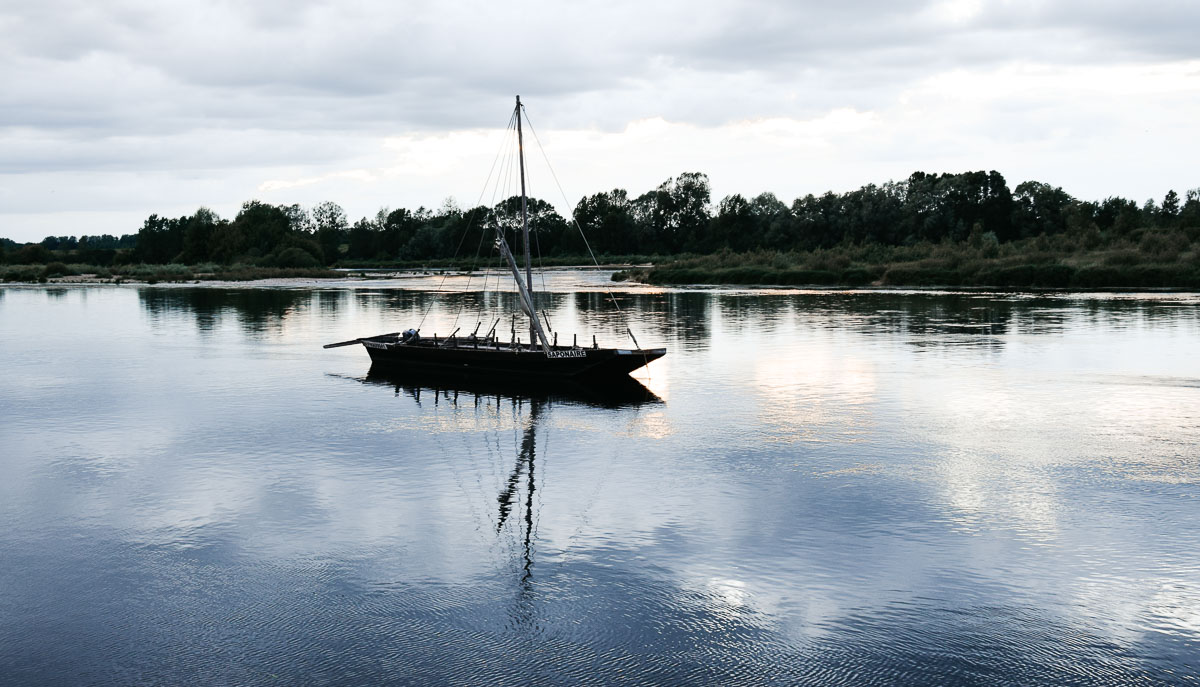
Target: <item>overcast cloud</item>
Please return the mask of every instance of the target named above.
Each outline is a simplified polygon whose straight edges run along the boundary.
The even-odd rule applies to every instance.
[[[1139,200],[1200,186],[1195,164],[1200,148],[1200,2],[1030,1],[694,2],[467,3],[463,2],[117,1],[0,2],[0,236],[33,241],[50,234],[132,233],[150,213],[182,215],[205,204],[228,218],[247,199],[310,205],[326,199],[341,203],[352,217],[374,214],[380,206],[436,206],[449,195],[469,204],[480,188],[515,94],[520,93],[573,203],[581,195],[621,186],[636,195],[685,170],[709,173],[715,194],[774,192],[787,201],[807,193],[849,189],[925,171],[1000,170],[1012,185],[1035,177],[1089,200],[1117,194]],[[540,194],[562,206],[556,189]]]

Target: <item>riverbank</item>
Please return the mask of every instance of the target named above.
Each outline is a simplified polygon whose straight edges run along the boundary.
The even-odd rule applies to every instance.
[[[356,277],[364,279],[386,278],[397,275],[423,275],[453,272],[468,274],[480,271],[485,267],[447,259],[443,260],[395,262],[353,262],[333,268],[280,268],[238,264],[232,265],[202,264],[198,265],[168,264],[143,264],[111,266],[55,262],[43,264],[0,265],[0,283],[178,283],[204,281],[241,282],[286,279],[343,279]],[[545,260],[540,264],[539,269],[612,270],[650,265],[652,258],[641,256],[620,256],[606,259],[604,265],[583,264],[585,258]]]
[[[202,281],[218,281],[241,282],[275,279],[316,278],[344,278],[346,273],[324,268],[275,268],[240,265],[220,266],[211,264],[190,266],[177,264],[155,265],[129,265],[117,267],[106,267],[82,264],[49,263],[45,265],[0,265],[0,282],[12,283],[117,283],[134,282],[151,284]]]
[[[654,256],[605,256],[603,266],[581,266],[580,260],[547,260],[540,266],[548,271],[613,269],[612,281],[634,281],[651,285],[724,285],[761,286],[1013,288],[1077,289],[1200,289],[1200,249],[1190,242],[1146,242],[1087,248],[1068,241],[1040,238],[1000,245],[986,240],[906,246],[848,245],[810,251],[758,251],[739,253],[724,251],[710,255]],[[141,283],[258,282],[295,279],[312,280],[379,279],[449,273],[474,274],[486,266],[449,260],[416,262],[339,263],[337,268],[282,268],[237,264],[229,266],[219,265],[141,264],[112,267],[54,262],[43,265],[0,265],[0,283]]]
[[[1165,288],[1190,290],[1200,288],[1200,250],[1187,245],[1148,251],[1134,245],[1098,249],[1057,247],[1048,241],[1030,240],[1019,244],[920,244],[913,246],[852,245],[805,252],[760,251],[744,253],[724,252],[713,255],[679,257],[659,264],[614,272],[614,281],[631,280],[660,285],[697,284],[930,287],[1051,288],[1101,289],[1106,288]]]

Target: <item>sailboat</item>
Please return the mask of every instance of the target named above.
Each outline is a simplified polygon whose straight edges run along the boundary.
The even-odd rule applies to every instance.
[[[523,379],[597,381],[623,377],[666,354],[666,348],[642,349],[628,329],[634,346],[630,348],[601,348],[593,336],[591,345],[559,345],[548,337],[542,324],[543,317],[534,300],[525,174],[521,100],[517,95],[515,114],[521,190],[521,228],[524,252],[523,276],[499,223],[495,223],[495,244],[518,288],[520,309],[529,318],[529,342],[524,344],[514,334],[508,342],[496,336],[495,327],[480,337],[477,330],[468,336],[457,336],[458,330],[444,338],[424,336],[416,329],[365,337],[324,345],[328,348],[361,344],[365,347],[375,367],[404,371],[462,376],[471,378],[508,377]]]

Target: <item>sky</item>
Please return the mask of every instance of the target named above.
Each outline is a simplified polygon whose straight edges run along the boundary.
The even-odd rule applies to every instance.
[[[29,242],[51,235],[134,234],[148,215],[183,216],[203,206],[231,219],[247,200],[310,207],[327,199],[343,206],[352,221],[386,208],[475,204],[479,200],[518,93],[555,175],[531,167],[530,191],[566,211],[581,197],[618,187],[636,196],[685,171],[708,174],[714,199],[772,191],[782,200],[904,179],[914,171],[998,170],[1012,187],[1027,179],[1050,183],[1085,201],[1116,195],[1141,201],[1200,186],[1200,3],[1193,0],[1038,0],[689,1],[468,2],[252,0],[0,0],[0,237]]]

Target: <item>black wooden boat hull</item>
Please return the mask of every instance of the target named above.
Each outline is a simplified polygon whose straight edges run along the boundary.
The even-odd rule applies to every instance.
[[[512,347],[491,342],[480,344],[461,342],[423,340],[415,344],[403,343],[394,334],[360,339],[375,365],[396,370],[433,371],[452,371],[460,375],[477,376],[531,377],[569,379],[587,379],[618,375],[625,375],[666,354],[666,349],[629,349],[553,347],[548,354],[540,348]]]

